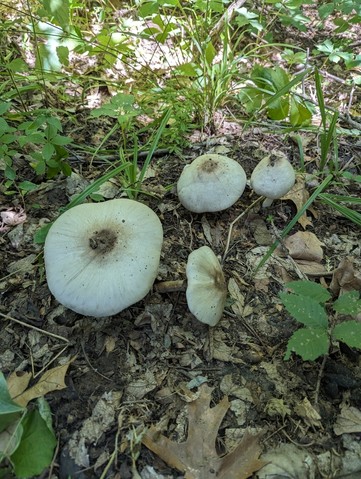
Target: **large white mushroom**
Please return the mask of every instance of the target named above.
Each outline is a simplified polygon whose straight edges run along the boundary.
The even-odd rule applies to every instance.
[[[162,225],[156,214],[147,206],[133,200],[123,199],[117,199],[100,203],[79,205],[63,213],[50,228],[45,243],[44,254],[47,282],[50,290],[57,300],[65,306],[80,314],[97,317],[113,315],[142,299],[150,290],[157,274],[163,237]]]
[[[196,213],[215,212],[223,210],[231,206],[237,201],[244,191],[246,184],[246,175],[241,165],[234,160],[222,155],[216,154],[205,154],[197,158],[190,164],[185,166],[181,174],[177,184],[177,191],[179,199],[182,205],[189,210]]]
[[[215,326],[221,318],[225,305],[227,294],[227,289],[222,268],[217,258],[212,250],[207,246],[202,246],[189,254],[188,260],[186,268],[187,282],[186,296],[188,306],[193,315],[200,321],[211,326]]]
[[[286,155],[280,151],[274,150],[259,162],[251,174],[250,184],[252,188],[258,195],[266,197],[265,201],[263,203],[263,207],[269,207],[272,203],[274,199],[282,198],[293,186],[295,182],[295,173],[293,168],[287,159]]]

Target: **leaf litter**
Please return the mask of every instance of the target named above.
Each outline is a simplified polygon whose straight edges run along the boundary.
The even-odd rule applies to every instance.
[[[229,400],[226,396],[216,405],[210,408],[211,396],[213,389],[204,384],[199,389],[199,397],[188,405],[188,435],[185,442],[179,443],[171,440],[159,432],[154,425],[143,436],[142,442],[150,449],[165,461],[170,466],[177,469],[185,474],[185,479],[209,479],[213,477],[219,479],[247,479],[249,475],[261,468],[265,464],[259,457],[262,451],[259,442],[263,433],[251,434],[246,430],[240,443],[230,452],[220,457],[216,449],[216,442],[220,425],[230,406]]]

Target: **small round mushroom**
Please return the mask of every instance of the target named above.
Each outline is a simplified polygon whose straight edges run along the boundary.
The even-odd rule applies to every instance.
[[[244,191],[246,184],[246,175],[241,165],[234,160],[222,155],[216,154],[205,154],[195,159],[191,164],[184,167],[177,184],[177,190],[179,199],[182,205],[189,210],[196,213],[215,212],[223,210],[231,206],[237,201]]]
[[[198,249],[193,251],[189,256],[186,268],[187,282],[186,296],[188,306],[193,315],[200,321],[211,326],[215,326],[221,318],[225,305],[227,294],[227,290],[223,272],[220,263],[212,250],[207,246],[203,246]]]
[[[89,316],[100,317],[113,315],[142,299],[150,290],[157,274],[163,237],[162,225],[156,214],[147,206],[133,200],[125,199],[116,199],[101,203],[91,204],[82,204],[67,211],[60,216],[51,227],[45,241],[44,254],[47,282],[51,292],[60,303],[78,313]]]
[[[271,153],[260,161],[253,171],[251,176],[250,183],[251,187],[258,195],[266,197],[265,201],[263,203],[263,207],[269,207],[272,203],[274,199],[282,198],[293,186],[295,182],[295,173],[293,168],[287,159],[286,155],[282,151],[273,150]]]

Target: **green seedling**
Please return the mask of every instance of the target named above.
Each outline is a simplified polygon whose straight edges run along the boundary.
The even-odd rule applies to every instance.
[[[330,304],[331,294],[319,284],[308,281],[297,281],[286,284],[290,292],[281,292],[279,296],[287,311],[300,323],[304,326],[296,331],[289,339],[284,359],[288,360],[293,352],[301,356],[303,360],[308,360],[312,361],[323,355],[328,355],[332,342],[343,342],[351,348],[355,347],[361,349],[361,323],[354,320],[346,320],[345,316],[355,317],[361,310],[361,302],[359,292],[351,291],[344,294]]]

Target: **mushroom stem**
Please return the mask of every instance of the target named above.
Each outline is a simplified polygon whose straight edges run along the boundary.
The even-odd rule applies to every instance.
[[[262,208],[267,208],[271,206],[273,202],[273,199],[269,198],[265,198],[265,199],[262,204]]]
[[[168,281],[163,281],[155,284],[154,287],[155,291],[156,291],[163,294],[163,293],[167,293],[181,291],[185,291],[186,289],[187,281],[185,280],[172,280]]]

